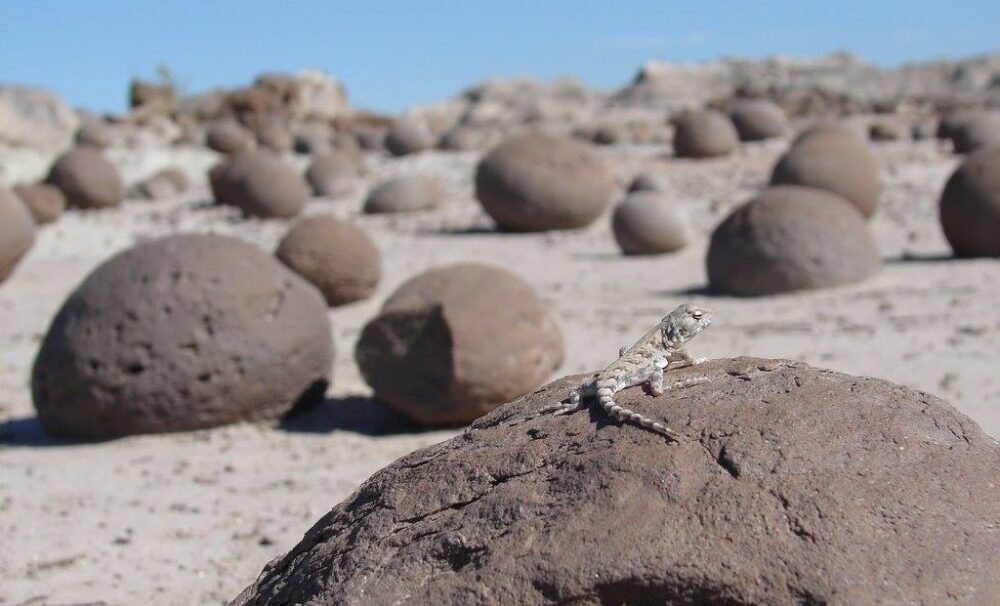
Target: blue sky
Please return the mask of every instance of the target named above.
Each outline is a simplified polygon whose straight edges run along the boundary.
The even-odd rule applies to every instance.
[[[592,85],[615,88],[627,81],[645,58],[691,61],[726,56],[760,57],[776,53],[810,57],[837,50],[848,50],[883,66],[937,57],[961,57],[1000,49],[1000,6],[996,0],[817,2],[807,0],[700,2],[643,0],[604,2],[550,0],[520,1],[424,1],[216,0],[0,0],[0,82],[41,86],[58,92],[73,105],[104,111],[124,110],[129,77],[153,77],[157,64],[168,64],[189,91],[247,83],[260,71],[316,67],[334,74],[346,84],[353,104],[388,112],[449,97],[468,85],[491,75],[579,76]]]

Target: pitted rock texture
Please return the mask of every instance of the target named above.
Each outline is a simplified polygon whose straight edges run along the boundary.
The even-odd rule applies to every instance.
[[[325,301],[317,290],[257,247],[229,237],[205,235],[179,235],[141,244],[116,255],[96,269],[69,297],[52,322],[35,361],[32,376],[32,395],[41,423],[49,434],[89,439],[204,428],[241,420],[274,419],[296,406],[323,395],[333,362],[333,345]]]
[[[582,376],[563,378],[485,416],[456,438],[405,456],[367,480],[357,492],[320,519],[288,554],[269,563],[257,580],[232,603],[236,606],[367,604],[585,604],[592,605],[661,604],[745,605],[782,604],[985,604],[1000,594],[999,499],[983,498],[1000,484],[1000,445],[940,398],[882,380],[847,375],[785,360],[722,359],[669,373],[679,378],[707,374],[712,381],[654,397],[637,387],[618,392],[618,402],[636,411],[663,420],[688,438],[675,444],[632,425],[618,425],[593,408],[562,417],[538,412],[559,403]]]

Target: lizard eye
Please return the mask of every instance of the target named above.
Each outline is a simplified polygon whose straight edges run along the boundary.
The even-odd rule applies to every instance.
[[[703,312],[699,311],[694,311],[693,313],[692,311],[692,316],[696,319],[701,319],[702,315],[703,317]]]

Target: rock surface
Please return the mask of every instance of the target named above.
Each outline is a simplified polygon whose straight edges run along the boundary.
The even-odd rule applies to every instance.
[[[314,195],[322,197],[327,196],[334,197],[347,195],[354,191],[359,185],[359,179],[363,171],[362,161],[356,154],[342,150],[331,150],[315,154],[305,173],[305,177]]]
[[[49,150],[58,150],[66,147],[71,143],[80,119],[63,100],[53,93],[43,90],[17,86],[1,85],[0,90],[0,143]]]
[[[411,212],[431,209],[439,206],[443,203],[446,193],[442,185],[432,177],[416,174],[396,176],[376,185],[368,194],[363,205],[363,212],[367,214],[378,214]]]
[[[612,217],[612,228],[616,242],[625,254],[635,255],[668,253],[679,250],[688,244],[691,238],[691,230],[686,218],[676,204],[665,194],[655,191],[638,191],[631,194],[615,208]]]
[[[25,205],[30,212],[36,224],[42,225],[54,222],[61,216],[66,206],[66,199],[61,190],[54,186],[45,184],[23,184],[15,187],[13,191],[24,201]]]
[[[565,416],[537,413],[560,402],[582,376],[561,379],[476,421],[462,436],[408,455],[377,473],[315,524],[296,547],[268,565],[258,579],[233,602],[234,606],[365,603],[450,604],[853,604],[890,603],[983,604],[1000,593],[1000,535],[995,530],[1000,501],[982,496],[1000,484],[1000,447],[966,417],[936,397],[882,380],[848,375],[783,360],[736,357],[673,372],[679,378],[708,374],[712,381],[654,398],[636,386],[619,393],[617,401],[633,410],[665,421],[688,438],[674,444],[632,425],[619,425],[592,409]]]
[[[333,359],[333,345],[325,304],[318,291],[257,247],[229,237],[205,235],[183,235],[164,238],[130,248],[99,266],[68,298],[50,326],[36,358],[31,380],[34,403],[43,428],[52,435],[91,439],[204,428],[241,420],[274,419],[305,402],[323,397]]]
[[[714,110],[705,110],[686,113],[677,119],[675,125],[674,152],[677,157],[686,158],[706,158],[727,155],[739,146],[740,138],[735,126],[728,116]]]
[[[729,113],[742,141],[757,141],[782,136],[788,128],[787,118],[781,108],[773,102],[765,99],[745,99],[735,102]]]
[[[425,426],[465,424],[507,401],[533,390],[562,363],[564,352],[562,334],[552,314],[528,283],[513,273],[494,266],[476,263],[461,263],[428,270],[401,285],[384,304],[378,315],[363,328],[354,354],[362,374],[378,398],[398,412]]]

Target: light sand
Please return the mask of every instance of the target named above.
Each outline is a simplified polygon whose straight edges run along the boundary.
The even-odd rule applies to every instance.
[[[266,562],[292,547],[311,524],[373,472],[406,452],[447,438],[456,432],[400,433],[396,420],[364,399],[367,391],[351,356],[359,330],[397,284],[428,267],[466,259],[498,264],[521,273],[554,309],[566,336],[567,360],[559,375],[595,370],[677,304],[689,300],[716,309],[717,323],[690,345],[694,354],[715,357],[743,355],[785,357],[846,372],[885,378],[941,395],[995,435],[1000,435],[1000,260],[952,260],[937,223],[936,200],[957,160],[935,142],[877,144],[886,189],[882,207],[871,223],[886,264],[883,273],[851,287],[756,299],[738,299],[705,295],[704,256],[710,229],[761,186],[787,140],[745,146],[731,158],[705,161],[662,160],[663,147],[622,147],[602,149],[624,184],[640,167],[661,166],[698,233],[692,246],[676,255],[628,259],[618,255],[606,216],[582,232],[506,235],[480,231],[491,224],[473,200],[471,176],[478,154],[426,152],[410,158],[372,160],[367,186],[391,174],[415,170],[440,177],[451,192],[446,209],[412,216],[366,217],[358,214],[364,190],[346,200],[314,200],[307,213],[330,212],[351,219],[370,233],[384,254],[384,279],[374,299],[330,312],[338,351],[329,403],[289,428],[243,425],[185,434],[136,437],[98,444],[68,445],[47,441],[33,417],[28,382],[34,353],[52,317],[68,293],[101,261],[137,240],[186,230],[233,234],[272,250],[287,225],[279,221],[243,221],[230,209],[209,207],[205,183],[181,199],[155,203],[128,201],[121,209],[86,213],[72,212],[40,232],[37,244],[0,291],[0,423],[0,502],[0,604],[225,604],[255,577]],[[216,156],[203,150],[111,150],[111,154],[130,182],[167,163],[178,163],[194,177],[203,175]],[[36,175],[48,162],[35,155],[0,149],[4,181]]]

